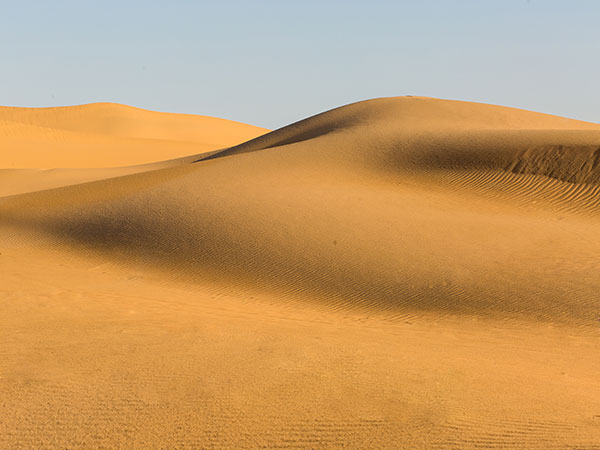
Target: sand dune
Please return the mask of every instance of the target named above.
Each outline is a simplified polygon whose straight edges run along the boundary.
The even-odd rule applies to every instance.
[[[160,114],[109,105],[12,112],[5,136],[27,136],[42,127],[102,146],[106,139],[133,140],[131,159],[148,144],[166,152],[171,142],[185,143],[189,157],[125,168],[64,170],[44,175],[28,166],[31,183],[4,195],[58,186],[62,187],[0,198],[0,262],[8,280],[0,299],[7,312],[5,373],[0,380],[9,399],[0,416],[9,418],[3,444],[17,446],[209,446],[370,447],[600,448],[600,385],[596,384],[600,279],[599,272],[600,125],[498,106],[415,97],[370,100],[335,109],[231,147],[247,132],[254,137],[264,131],[226,123],[218,130],[204,118]],[[113,164],[113,156],[96,154],[95,168]],[[71,161],[72,146],[58,157]],[[24,279],[34,280],[30,288],[20,287]],[[39,342],[56,335],[46,346]]]
[[[261,128],[227,120],[203,116],[154,112],[119,104],[105,103],[96,103],[69,107],[38,108],[0,107],[0,143],[5,150],[0,155],[0,196],[12,195],[64,186],[163,168],[181,163],[176,158],[186,160],[194,155],[210,152],[242,142],[269,131]]]
[[[0,107],[0,143],[8,150],[0,155],[0,168],[91,168],[120,166],[154,162],[204,152],[237,144],[264,133],[265,129],[227,120],[203,116],[154,112],[124,105],[108,103],[96,103],[76,106],[47,108]]]

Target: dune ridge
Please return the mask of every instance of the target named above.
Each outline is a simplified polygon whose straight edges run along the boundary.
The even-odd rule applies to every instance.
[[[481,168],[503,168],[508,162],[505,158],[519,158],[524,146],[549,145],[555,142],[577,145],[594,144],[598,141],[599,125],[540,113],[492,105],[417,97],[375,99],[348,105],[325,112],[227,149],[199,158],[201,160],[290,145],[321,138],[344,135],[353,140],[346,150],[349,156],[380,159],[387,154],[399,163],[423,162],[423,168],[448,167],[459,169],[472,167]],[[555,158],[552,163],[560,164],[569,159],[570,153],[566,152],[562,158]],[[360,153],[351,150],[357,147],[362,149]],[[329,149],[330,154],[340,150]],[[411,152],[411,147],[419,153]]]

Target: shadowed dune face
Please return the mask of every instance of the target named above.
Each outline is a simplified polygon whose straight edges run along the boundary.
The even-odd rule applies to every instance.
[[[581,183],[597,185],[600,183],[600,146],[571,146],[556,145],[530,148],[524,151],[518,158],[513,160],[507,169],[518,174],[529,174],[546,176],[571,183]]]

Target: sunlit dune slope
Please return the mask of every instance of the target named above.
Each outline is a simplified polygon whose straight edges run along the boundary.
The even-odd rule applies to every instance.
[[[507,317],[520,317],[591,324],[597,319],[600,265],[597,215],[600,133],[599,125],[503,107],[432,99],[404,97],[367,101],[332,110],[207,157],[170,168],[0,200],[0,219],[5,226],[29,231],[115,260],[158,268],[173,277],[277,293],[281,299],[298,298],[329,305],[378,311],[450,313]]]
[[[246,141],[266,132],[262,128],[222,119],[203,116],[155,112],[113,103],[95,103],[83,105],[63,107],[41,108],[0,107],[0,145],[3,150],[0,154],[0,168],[97,168],[140,164],[180,157],[226,147]]]

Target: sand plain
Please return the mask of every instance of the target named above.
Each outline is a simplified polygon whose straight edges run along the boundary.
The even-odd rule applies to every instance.
[[[341,107],[273,131],[206,117],[156,113],[109,103],[49,109],[0,108],[0,398],[0,448],[600,448],[600,215],[600,125],[499,106],[417,97],[373,99]]]

